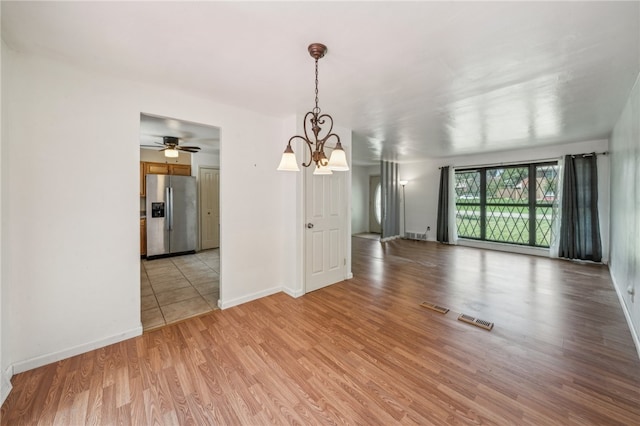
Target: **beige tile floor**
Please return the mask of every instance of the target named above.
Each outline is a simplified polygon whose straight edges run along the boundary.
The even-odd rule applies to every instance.
[[[146,331],[211,311],[218,308],[219,290],[219,278],[220,262],[218,249],[200,251],[196,254],[151,260],[141,259],[140,279],[141,291],[141,313],[143,329]]]

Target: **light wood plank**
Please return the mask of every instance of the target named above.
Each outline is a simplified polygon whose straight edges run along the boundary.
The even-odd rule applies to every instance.
[[[165,425],[188,424],[468,424],[640,424],[640,363],[606,266],[573,264],[565,261],[404,240],[385,243],[355,237],[353,241],[353,279],[293,299],[282,293],[147,332],[139,337],[16,375],[12,380],[13,390],[1,408],[1,425],[64,424],[154,424]],[[496,323],[491,333],[456,321],[458,311]],[[419,307],[424,300],[452,309],[446,316]]]

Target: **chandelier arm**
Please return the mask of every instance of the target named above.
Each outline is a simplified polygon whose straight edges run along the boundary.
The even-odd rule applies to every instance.
[[[324,145],[327,139],[332,135],[333,123],[333,118],[328,114],[321,114],[317,119],[319,123],[324,125],[324,123],[328,121],[330,126],[325,136],[317,140],[317,150],[322,151],[324,150]]]
[[[312,112],[307,112],[305,115],[303,125],[305,138],[307,143],[312,143],[312,139],[309,137],[308,130],[308,123],[310,123],[312,127],[314,124],[315,114]]]
[[[330,127],[329,128],[327,132],[327,134],[331,134],[333,129],[334,124],[332,116],[328,114],[321,114],[320,116],[319,114],[318,120],[320,124],[324,124],[327,120],[325,119],[328,119]]]
[[[310,154],[310,159],[308,163],[302,163],[302,166],[307,167],[309,167],[314,160],[313,159],[313,152],[310,141],[304,137],[299,135],[297,135],[290,138],[288,143],[291,144],[291,142],[297,139],[299,139],[303,141],[306,145],[309,150]]]
[[[325,144],[330,138],[335,137],[336,141],[336,146],[341,143],[339,135],[338,135],[335,133],[331,133],[329,134],[319,142],[322,151],[324,151],[324,148]],[[335,149],[335,147],[330,147],[331,149]]]

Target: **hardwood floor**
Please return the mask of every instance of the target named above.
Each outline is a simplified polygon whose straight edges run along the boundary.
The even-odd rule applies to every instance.
[[[223,311],[216,311],[144,334],[145,335],[14,376],[13,390],[2,408],[2,425],[41,424],[130,424],[134,425],[215,424],[247,425],[266,424],[472,424],[529,425],[570,424],[627,425],[640,424],[640,363],[606,267],[460,247],[401,240],[382,244],[372,240],[353,238],[353,271],[355,278],[295,299],[281,293]],[[456,320],[459,311],[496,323],[490,332]],[[418,306],[424,300],[451,308],[446,316]]]

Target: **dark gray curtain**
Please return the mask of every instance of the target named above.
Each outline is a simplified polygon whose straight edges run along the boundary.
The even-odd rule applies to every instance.
[[[382,229],[381,240],[389,239],[399,237],[400,233],[399,206],[399,191],[398,164],[393,162],[381,161],[381,188],[382,210]]]
[[[449,243],[449,165],[440,169],[440,182],[438,202],[437,221],[437,229],[436,236],[438,242]]]
[[[569,155],[565,156],[562,192],[561,223],[559,247],[559,256],[571,259],[589,260],[600,263],[602,256],[597,205],[598,201],[597,180],[597,158],[595,153],[590,155],[573,156]]]

